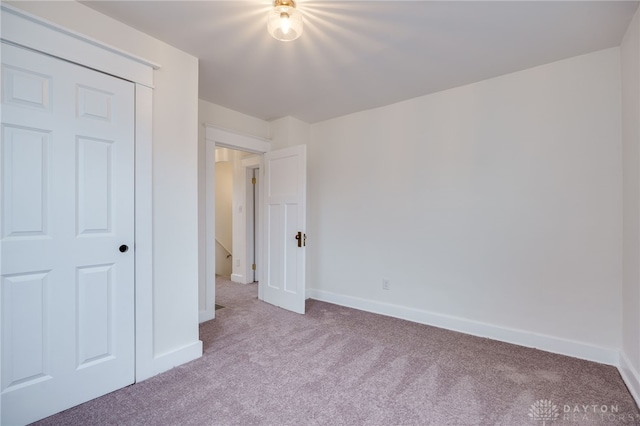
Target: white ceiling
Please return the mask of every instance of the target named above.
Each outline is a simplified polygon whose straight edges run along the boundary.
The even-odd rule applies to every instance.
[[[89,1],[84,4],[200,58],[199,98],[266,120],[290,115],[310,123],[388,104],[570,57],[619,45],[639,2],[633,1],[469,1],[299,1],[298,7],[304,15],[304,32],[298,40],[286,43],[273,40],[266,30],[266,16],[272,1],[265,0],[235,1]]]

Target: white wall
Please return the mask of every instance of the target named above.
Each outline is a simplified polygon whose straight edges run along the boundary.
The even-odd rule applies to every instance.
[[[216,274],[230,277],[232,268],[231,258],[227,258],[227,254],[232,254],[233,241],[232,234],[233,173],[234,169],[234,162],[230,161],[220,161],[215,163],[215,219],[216,249]]]
[[[418,319],[475,333],[574,355],[614,363],[621,340],[621,228],[620,55],[617,47],[312,125],[309,147],[309,238],[312,297]],[[382,291],[382,278],[390,279],[391,291]]]
[[[197,290],[198,247],[197,238],[197,112],[198,59],[76,2],[10,2],[14,6],[63,26],[133,54],[160,64],[162,68],[154,73],[153,114],[153,318],[154,371],[158,372],[202,354],[198,333]]]
[[[622,297],[623,308],[622,327],[622,354],[621,361],[623,376],[636,399],[640,404],[640,204],[640,11],[637,11],[621,45],[622,83],[622,113],[623,179],[623,274]]]
[[[232,257],[226,257],[230,254],[225,247],[221,245],[216,238],[215,245],[215,275],[223,276],[229,278],[232,272]]]
[[[199,113],[200,129],[204,132],[204,124],[209,124],[242,133],[266,139],[270,138],[270,125],[268,121],[257,118],[226,108],[201,99],[199,101]],[[202,132],[202,142],[204,142],[204,134]]]
[[[288,116],[269,122],[270,128],[270,138],[272,142],[272,149],[279,149],[292,146],[308,144],[310,136],[310,124],[290,116]]]

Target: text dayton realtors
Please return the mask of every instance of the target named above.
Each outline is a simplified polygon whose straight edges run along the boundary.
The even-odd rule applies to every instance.
[[[576,421],[587,421],[591,419],[598,418],[604,421],[636,421],[640,420],[640,415],[628,413],[627,414],[621,413],[617,404],[613,405],[583,404],[565,404],[562,406],[563,416],[563,420]]]

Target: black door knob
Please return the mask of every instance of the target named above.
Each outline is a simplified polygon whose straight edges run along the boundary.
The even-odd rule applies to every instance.
[[[128,247],[128,246],[123,244],[123,245],[120,246],[119,249],[120,252],[123,253],[127,252],[129,248]]]

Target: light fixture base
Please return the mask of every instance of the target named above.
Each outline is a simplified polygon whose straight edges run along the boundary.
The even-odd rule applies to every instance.
[[[290,7],[295,8],[296,6],[296,4],[294,0],[274,0],[273,5],[274,8],[281,7]]]

